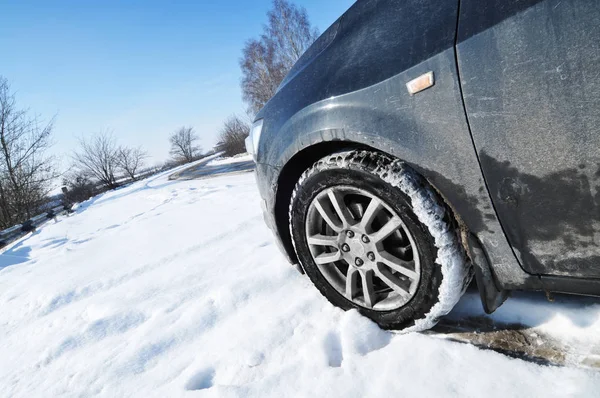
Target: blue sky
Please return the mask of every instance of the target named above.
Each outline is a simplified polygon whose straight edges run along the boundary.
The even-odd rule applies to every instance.
[[[68,154],[77,145],[76,138],[109,128],[122,145],[143,145],[152,157],[148,163],[160,162],[168,157],[168,135],[182,125],[194,126],[205,150],[213,146],[221,122],[230,114],[243,112],[239,82],[241,77],[238,62],[245,40],[260,35],[271,0],[191,1],[14,1],[0,0],[0,74],[8,79],[20,105],[29,108],[45,121],[56,115],[53,152],[59,156],[63,169],[69,165]],[[313,24],[323,31],[352,4],[354,0],[295,0],[297,4],[305,7]]]

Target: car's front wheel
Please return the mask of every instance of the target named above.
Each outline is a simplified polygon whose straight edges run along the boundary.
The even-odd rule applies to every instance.
[[[432,188],[404,163],[382,154],[366,151],[347,151],[328,156],[316,163],[304,173],[295,188],[290,205],[290,229],[297,256],[306,273],[322,294],[333,304],[346,310],[355,308],[384,328],[419,330],[430,328],[456,304],[471,278],[470,268],[458,239],[454,222],[446,207]]]

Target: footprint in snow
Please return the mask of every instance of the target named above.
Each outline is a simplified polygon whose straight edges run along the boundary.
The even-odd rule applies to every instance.
[[[351,310],[346,312],[342,315],[339,330],[331,330],[311,344],[309,358],[315,358],[320,364],[323,359],[325,364],[330,367],[341,367],[344,359],[359,356],[363,356],[387,346],[391,342],[392,334],[381,329],[375,323],[361,315],[355,310]]]
[[[369,353],[380,349],[388,345],[392,339],[392,334],[381,329],[373,322],[369,319],[361,315],[354,309],[344,313],[341,320],[340,331],[341,341],[341,345],[344,356],[349,356],[354,355],[363,356]]]
[[[247,357],[246,359],[246,363],[248,367],[256,367],[260,365],[261,365],[264,360],[264,355],[262,352],[256,351],[255,352],[251,352]]]
[[[343,359],[342,347],[339,334],[334,331],[330,331],[325,337],[323,341],[322,345],[327,362],[328,366],[333,367],[340,367],[342,363]]]
[[[212,387],[214,383],[215,369],[210,367],[197,373],[190,378],[186,384],[185,389],[189,391],[198,390],[202,390],[207,389]]]

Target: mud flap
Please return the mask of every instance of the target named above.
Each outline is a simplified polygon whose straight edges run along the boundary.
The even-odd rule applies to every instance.
[[[491,314],[504,303],[508,296],[509,290],[502,290],[497,287],[488,259],[478,239],[473,235],[469,233],[469,245],[475,273],[475,276],[483,307],[486,313]]]

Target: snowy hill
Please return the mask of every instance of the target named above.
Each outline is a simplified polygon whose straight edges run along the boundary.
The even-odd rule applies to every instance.
[[[455,396],[466,397],[547,396],[595,396],[600,390],[600,372],[582,367],[573,355],[586,350],[595,356],[600,328],[600,300],[566,298],[564,303],[548,304],[526,295],[512,299],[494,316],[505,323],[518,322],[565,342],[565,367],[540,365],[445,339],[439,334],[396,335],[385,332],[355,312],[344,313],[330,305],[307,280],[285,262],[263,222],[253,174],[247,173],[194,181],[169,181],[166,173],[84,202],[72,216],[50,223],[0,256],[0,383],[2,396],[146,396],[305,397]],[[480,311],[475,293],[468,294],[450,318],[478,315]]]

